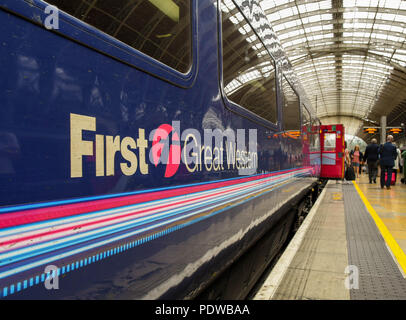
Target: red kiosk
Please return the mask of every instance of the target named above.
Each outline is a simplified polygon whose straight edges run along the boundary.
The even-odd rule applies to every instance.
[[[320,125],[320,137],[321,159],[321,178],[339,179],[343,179],[344,175],[344,167],[345,145],[345,139],[344,126],[341,124],[336,124],[332,125]]]

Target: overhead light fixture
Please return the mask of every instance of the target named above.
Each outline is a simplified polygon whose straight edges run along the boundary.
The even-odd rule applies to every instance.
[[[171,0],[149,0],[150,4],[151,3],[158,9],[172,20],[175,22],[179,22],[180,13],[179,6],[175,4],[176,3]]]

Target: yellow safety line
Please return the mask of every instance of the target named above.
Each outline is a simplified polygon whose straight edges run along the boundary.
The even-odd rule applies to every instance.
[[[355,181],[353,183],[368,211],[374,220],[386,243],[390,248],[398,263],[401,267],[406,274],[406,256],[405,254],[391,234],[379,216],[369,202]]]

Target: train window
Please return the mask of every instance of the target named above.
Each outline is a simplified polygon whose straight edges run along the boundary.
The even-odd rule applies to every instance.
[[[319,128],[316,121],[315,121],[311,117],[309,112],[306,107],[302,104],[302,129],[303,131],[307,131],[309,136],[309,151],[312,152],[318,152],[320,149]]]
[[[49,3],[119,40],[163,63],[183,73],[187,72],[191,68],[192,57],[190,0],[45,0]]]
[[[282,81],[283,103],[283,110],[282,114],[283,120],[283,127],[285,131],[300,131],[301,127],[300,110],[300,105],[299,98],[295,91],[292,88],[290,84],[286,79],[285,76],[282,76]]]
[[[226,6],[224,0],[221,1],[222,17],[223,66],[223,76],[224,92],[229,100],[265,119],[276,124],[278,119],[276,97],[275,67],[272,59],[261,42],[245,19],[234,5],[232,10]]]
[[[327,151],[334,152],[336,148],[336,133],[325,133],[324,136],[324,151]]]
[[[302,107],[302,126],[311,129],[310,127],[311,125],[311,117],[309,112],[305,106],[303,104]]]

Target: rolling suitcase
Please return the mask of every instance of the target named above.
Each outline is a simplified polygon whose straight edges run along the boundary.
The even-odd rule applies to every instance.
[[[391,182],[390,185],[395,185],[396,181],[396,177],[395,172],[392,172]],[[385,182],[387,179],[387,172],[385,172]]]
[[[355,180],[355,172],[353,167],[351,166],[347,168],[345,174],[345,178],[348,182],[349,181]]]

